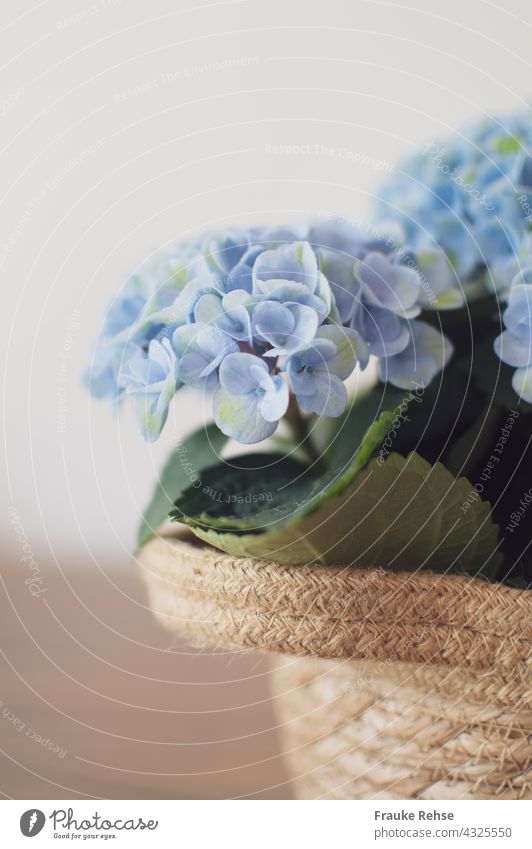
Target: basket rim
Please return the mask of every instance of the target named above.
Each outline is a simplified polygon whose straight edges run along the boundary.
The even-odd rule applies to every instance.
[[[256,559],[232,557],[200,541],[189,532],[174,535],[155,537],[144,546],[139,555],[154,611],[167,627],[183,632],[197,644],[211,644],[225,648],[253,648],[259,650],[320,657],[382,660],[462,666],[478,670],[498,669],[528,681],[532,635],[532,591],[512,588],[465,575],[424,572],[387,572],[379,568],[368,569],[334,566],[287,566]]]

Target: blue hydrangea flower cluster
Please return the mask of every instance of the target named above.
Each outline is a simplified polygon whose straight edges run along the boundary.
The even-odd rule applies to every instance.
[[[528,110],[500,118],[490,118],[468,128],[442,144],[430,144],[410,158],[383,187],[378,207],[379,214],[400,223],[412,244],[418,249],[428,245],[439,245],[446,253],[464,284],[464,289],[474,296],[487,290],[466,282],[478,278],[486,282],[486,288],[508,303],[503,318],[506,329],[495,341],[495,351],[502,360],[517,369],[513,378],[514,390],[528,402],[532,401],[532,114]]]
[[[383,185],[379,194],[378,216],[400,222],[410,242],[417,248],[437,244],[446,252],[463,283],[488,268],[487,282],[499,291],[508,289],[516,273],[525,265],[532,265],[529,235],[532,225],[532,114],[528,111],[503,117],[486,119],[470,126],[441,144],[431,143],[405,161]]]
[[[92,394],[103,399],[132,395],[140,428],[146,440],[157,439],[167,418],[170,403],[180,387],[188,385],[213,394],[213,416],[221,431],[242,443],[257,443],[272,434],[291,403],[297,403],[303,412],[327,416],[340,416],[348,403],[345,382],[357,364],[364,370],[371,355],[379,358],[380,377],[403,389],[427,385],[452,355],[450,343],[438,331],[418,318],[422,310],[455,307],[463,302],[453,273],[442,251],[432,248],[417,252],[400,246],[393,236],[368,233],[343,221],[319,220],[304,228],[231,230],[208,234],[169,253],[160,254],[146,271],[132,276],[111,306],[96,344],[87,380]]]

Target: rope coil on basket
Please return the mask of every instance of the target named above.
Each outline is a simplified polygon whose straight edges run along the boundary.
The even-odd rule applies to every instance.
[[[153,611],[167,627],[183,632],[193,644],[235,649],[248,648],[284,656],[274,662],[274,687],[302,798],[532,798],[529,770],[532,756],[531,667],[532,593],[489,583],[467,576],[314,566],[289,566],[230,556],[184,537],[153,539],[140,554]]]

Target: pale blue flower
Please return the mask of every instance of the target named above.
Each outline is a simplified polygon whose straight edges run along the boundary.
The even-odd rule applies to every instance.
[[[250,246],[250,239],[248,234],[244,229],[230,228],[218,233],[209,233],[203,240],[203,254],[214,269],[230,276],[232,271],[240,263]]]
[[[217,370],[224,357],[239,350],[237,344],[221,330],[215,326],[201,325],[184,325],[176,329],[173,334],[172,343],[179,360],[178,364],[177,373],[180,382],[206,391],[213,390],[218,384]]]
[[[306,235],[307,240],[320,256],[322,250],[330,250],[334,253],[347,255],[353,260],[367,251],[366,245],[367,235],[359,228],[348,222],[332,218],[326,218],[311,222]]]
[[[455,309],[463,306],[465,302],[465,296],[459,280],[451,265],[447,256],[440,248],[428,248],[415,251],[400,250],[401,263],[408,264],[410,268],[415,268],[421,280],[421,286],[418,298],[418,302],[422,309],[445,310]]]
[[[128,281],[123,291],[111,307],[105,329],[106,333],[113,334],[118,338],[143,344],[153,338],[166,326],[177,323],[174,306],[178,297],[190,279],[195,279],[199,274],[206,275],[208,270],[204,259],[193,252],[190,246],[186,245],[174,253],[162,252],[153,257],[145,266]]]
[[[208,232],[200,241],[200,253],[203,257],[208,270],[216,275],[223,283],[224,292],[229,292],[235,289],[244,290],[251,294],[253,286],[253,269],[254,263],[259,254],[276,244],[270,240],[274,231],[255,228],[246,229],[234,228],[229,228],[219,233]],[[295,237],[288,241],[294,241]]]
[[[253,294],[262,295],[271,300],[297,302],[313,308],[324,319],[329,315],[332,299],[329,283],[318,267],[317,259],[308,242],[298,242],[262,252],[256,259],[253,268]]]
[[[516,282],[510,291],[508,305],[503,314],[503,319],[506,330],[495,339],[494,346],[495,351],[502,361],[516,368],[512,380],[512,385],[516,393],[526,401],[532,404],[532,270],[524,277],[517,277],[529,282]]]
[[[384,222],[377,231],[369,233],[344,222],[326,221],[315,223],[309,228],[308,237],[318,256],[320,269],[329,281],[334,297],[340,321],[344,324],[352,319],[358,303],[373,304],[371,288],[364,296],[356,269],[371,261],[371,255],[377,255],[385,271],[384,275],[389,293],[396,292],[394,311],[401,311],[400,304],[403,272],[399,272],[399,281],[395,280],[395,267],[405,267],[416,284],[415,288],[417,301],[416,309],[454,309],[464,304],[464,296],[457,278],[444,252],[435,246],[416,251],[404,245],[404,234],[397,222]],[[390,308],[394,305],[383,303],[383,307]]]
[[[214,416],[216,424],[224,434],[242,443],[247,444],[259,442],[273,434],[277,427],[279,419],[285,414],[288,406],[288,387],[280,375],[271,375],[265,361],[251,354],[239,352],[230,354],[222,362],[219,373],[220,385],[214,396]]]
[[[360,296],[360,284],[355,276],[354,269],[355,257],[345,253],[341,253],[325,248],[319,251],[320,269],[328,281],[331,288],[339,320],[343,323],[350,322]]]
[[[271,250],[264,250],[255,260],[253,271],[253,277],[254,283],[262,282],[273,279],[302,283],[313,293],[318,285],[319,271],[317,260],[309,242],[296,242]]]
[[[401,352],[408,346],[411,337],[408,322],[403,318],[398,316],[395,312],[383,308],[365,305],[361,300],[356,305],[356,309],[352,318],[351,325],[365,342],[369,354],[379,357],[389,357]]]
[[[125,391],[124,376],[130,359],[144,353],[142,348],[134,343],[129,343],[125,341],[115,341],[106,337],[100,337],[94,349],[90,367],[84,374],[84,383],[93,398],[118,401]]]
[[[284,304],[274,301],[264,301],[255,306],[253,314],[253,336],[259,340],[268,343],[273,347],[266,351],[264,355],[270,357],[286,355],[308,345],[314,337],[318,329],[319,321],[317,313],[311,307],[296,303],[288,303]]]
[[[254,294],[266,300],[277,301],[282,303],[289,302],[294,302],[302,304],[315,310],[321,323],[331,314],[332,300],[332,294],[327,280],[323,275],[314,294],[302,283],[274,279],[257,283],[254,287]]]
[[[528,282],[522,278],[528,278],[532,270],[532,232],[527,232],[517,253],[503,255],[492,263],[489,270],[488,281],[501,299],[507,299],[513,283]]]
[[[136,280],[133,279],[128,281],[123,290],[109,308],[104,321],[103,332],[104,336],[115,336],[130,328],[138,318],[146,303],[148,295],[146,291],[142,291],[140,285],[138,288],[135,286]]]
[[[227,294],[220,292],[210,292],[201,296],[198,300],[194,309],[194,317],[197,322],[203,324],[211,324],[217,327],[233,339],[252,345],[253,335],[251,325],[251,316],[258,299],[248,294],[244,289],[235,289]]]
[[[147,355],[140,351],[128,361],[127,368],[124,372],[124,384],[127,393],[135,396],[135,412],[140,430],[145,440],[151,442],[158,438],[167,418],[169,405],[178,388],[176,356],[169,339],[154,340],[149,343]]]
[[[240,260],[225,277],[225,288],[227,292],[234,290],[244,290],[251,294],[253,287],[253,267],[257,256],[265,250],[265,245],[252,245],[245,253]]]
[[[419,321],[410,322],[410,331],[411,337],[407,346],[398,354],[380,360],[379,367],[380,379],[400,388],[409,389],[420,387],[425,388],[444,367],[452,355],[453,347],[449,340],[439,331],[427,323]]]
[[[300,406],[305,412],[334,417],[341,415],[345,409],[347,401],[347,391],[343,382],[352,372],[357,361],[367,364],[367,353],[364,343],[358,333],[352,329],[327,324],[319,329],[313,343],[304,350],[294,353],[287,361],[285,366],[290,384]]]
[[[419,299],[421,292],[421,279],[418,271],[403,264],[394,256],[390,257],[381,253],[371,252],[355,263],[355,275],[360,284],[363,298],[368,305],[388,310],[398,315],[412,317],[420,313]]]
[[[201,298],[207,295],[213,295],[216,297],[221,298],[226,292],[223,282],[214,274],[209,274],[204,276],[200,276],[189,282],[178,295],[173,304],[171,310],[171,323],[179,326],[188,323],[194,323],[198,320],[195,313],[196,307]]]
[[[364,256],[368,250],[366,246],[367,239],[361,230],[344,222],[337,222],[329,220],[312,222],[307,237],[317,256],[320,269],[330,284],[339,318],[342,323],[348,322],[352,317],[360,287],[354,273],[355,260]]]

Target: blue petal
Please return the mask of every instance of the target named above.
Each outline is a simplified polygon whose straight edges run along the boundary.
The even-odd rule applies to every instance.
[[[297,242],[272,250],[267,250],[261,253],[255,261],[253,269],[253,284],[274,279],[302,283],[313,293],[318,283],[318,267],[316,258],[308,242]]]
[[[312,222],[307,235],[307,239],[319,252],[323,249],[350,255],[354,258],[363,251],[364,235],[360,229],[344,221],[332,219],[325,219]]]
[[[458,280],[444,252],[439,249],[427,249],[427,250],[415,252],[414,261],[421,275],[420,303],[426,308],[439,309],[452,309],[460,307],[464,304],[465,300],[463,292],[460,288]]]
[[[264,301],[256,306],[253,315],[253,334],[260,339],[270,342],[270,344],[275,345],[280,344],[277,340],[291,334],[294,328],[295,320],[287,306],[276,301]]]
[[[410,389],[417,386],[426,387],[449,360],[453,350],[451,343],[443,334],[428,324],[418,321],[411,324],[412,339],[406,349],[397,355],[381,360],[379,366],[379,372],[381,380],[388,381],[399,388]]]
[[[221,386],[233,395],[238,396],[250,393],[254,393],[257,387],[257,380],[252,371],[255,368],[259,369],[261,373],[268,375],[268,368],[265,362],[258,357],[252,354],[241,352],[229,354],[223,361],[220,367],[219,377]]]
[[[410,340],[410,332],[406,323],[392,311],[380,308],[361,305],[356,311],[353,321],[353,326],[359,333],[366,344],[369,354],[380,357],[392,356],[405,349]]]
[[[238,264],[246,253],[249,247],[249,240],[248,236],[244,230],[232,229],[228,229],[218,234],[208,236],[204,243],[204,249],[210,260],[221,270],[227,273],[231,273],[232,269]]]
[[[257,322],[257,329],[263,338],[267,339],[274,347],[265,353],[265,356],[274,357],[285,355],[304,347],[311,343],[318,329],[319,321],[316,311],[307,306],[299,304],[290,304],[282,306],[273,302],[267,302],[258,306],[253,317]],[[263,320],[269,325],[266,329],[263,325]]]
[[[516,367],[526,367],[532,363],[532,345],[529,340],[528,344],[522,342],[508,331],[505,331],[494,340],[494,351],[501,360],[511,366]]]
[[[336,252],[326,249],[319,250],[320,268],[330,284],[342,323],[349,321],[355,309],[360,288],[359,282],[355,279],[354,268],[355,256]]]
[[[299,404],[302,410],[306,412],[329,417],[336,417],[342,415],[346,407],[347,401],[347,391],[343,382],[335,375],[321,371],[316,377],[314,384],[314,392],[311,394],[300,394],[296,395]]]
[[[172,343],[179,358],[178,373],[179,379],[188,384],[205,389],[212,389],[217,381],[215,373],[223,358],[233,352],[238,351],[238,346],[229,336],[217,327],[212,325],[185,325],[176,329],[172,338]]]
[[[273,279],[264,282],[258,281],[254,288],[254,293],[260,295],[269,300],[278,301],[282,303],[293,302],[300,303],[310,307],[315,310],[322,322],[327,316],[329,312],[329,305],[326,297],[322,299],[319,295],[311,293],[309,289],[302,283]]]
[[[509,331],[525,344],[532,344],[532,286],[521,284],[514,285],[510,291],[508,306],[504,312],[503,317],[504,322]]]
[[[278,374],[270,379],[271,386],[266,391],[263,396],[260,406],[260,411],[265,420],[269,422],[276,422],[285,414],[288,407],[289,397],[288,388],[284,380]]]
[[[259,408],[260,400],[259,396],[252,392],[237,395],[233,394],[223,387],[219,387],[215,393],[213,409],[216,424],[224,434],[244,444],[251,444],[259,442],[273,434],[278,425],[277,421],[266,421]]]
[[[400,314],[411,309],[417,302],[420,293],[421,281],[419,273],[415,270],[402,265],[393,264],[387,257],[379,253],[370,253],[362,260],[358,260],[355,267],[355,272],[363,287],[364,295],[370,304],[386,308]]]
[[[343,380],[351,374],[358,361],[363,369],[368,363],[368,353],[366,345],[360,334],[355,329],[332,325],[324,325],[317,332],[315,345],[318,341],[334,343],[335,347],[334,353],[327,357],[327,368],[334,374]]]
[[[527,368],[517,368],[512,379],[512,385],[515,392],[522,398],[529,403],[532,403],[532,367]]]
[[[135,395],[135,415],[140,432],[145,441],[150,442],[156,441],[160,434],[168,416],[168,405],[158,408],[154,405],[152,396],[148,394]]]

